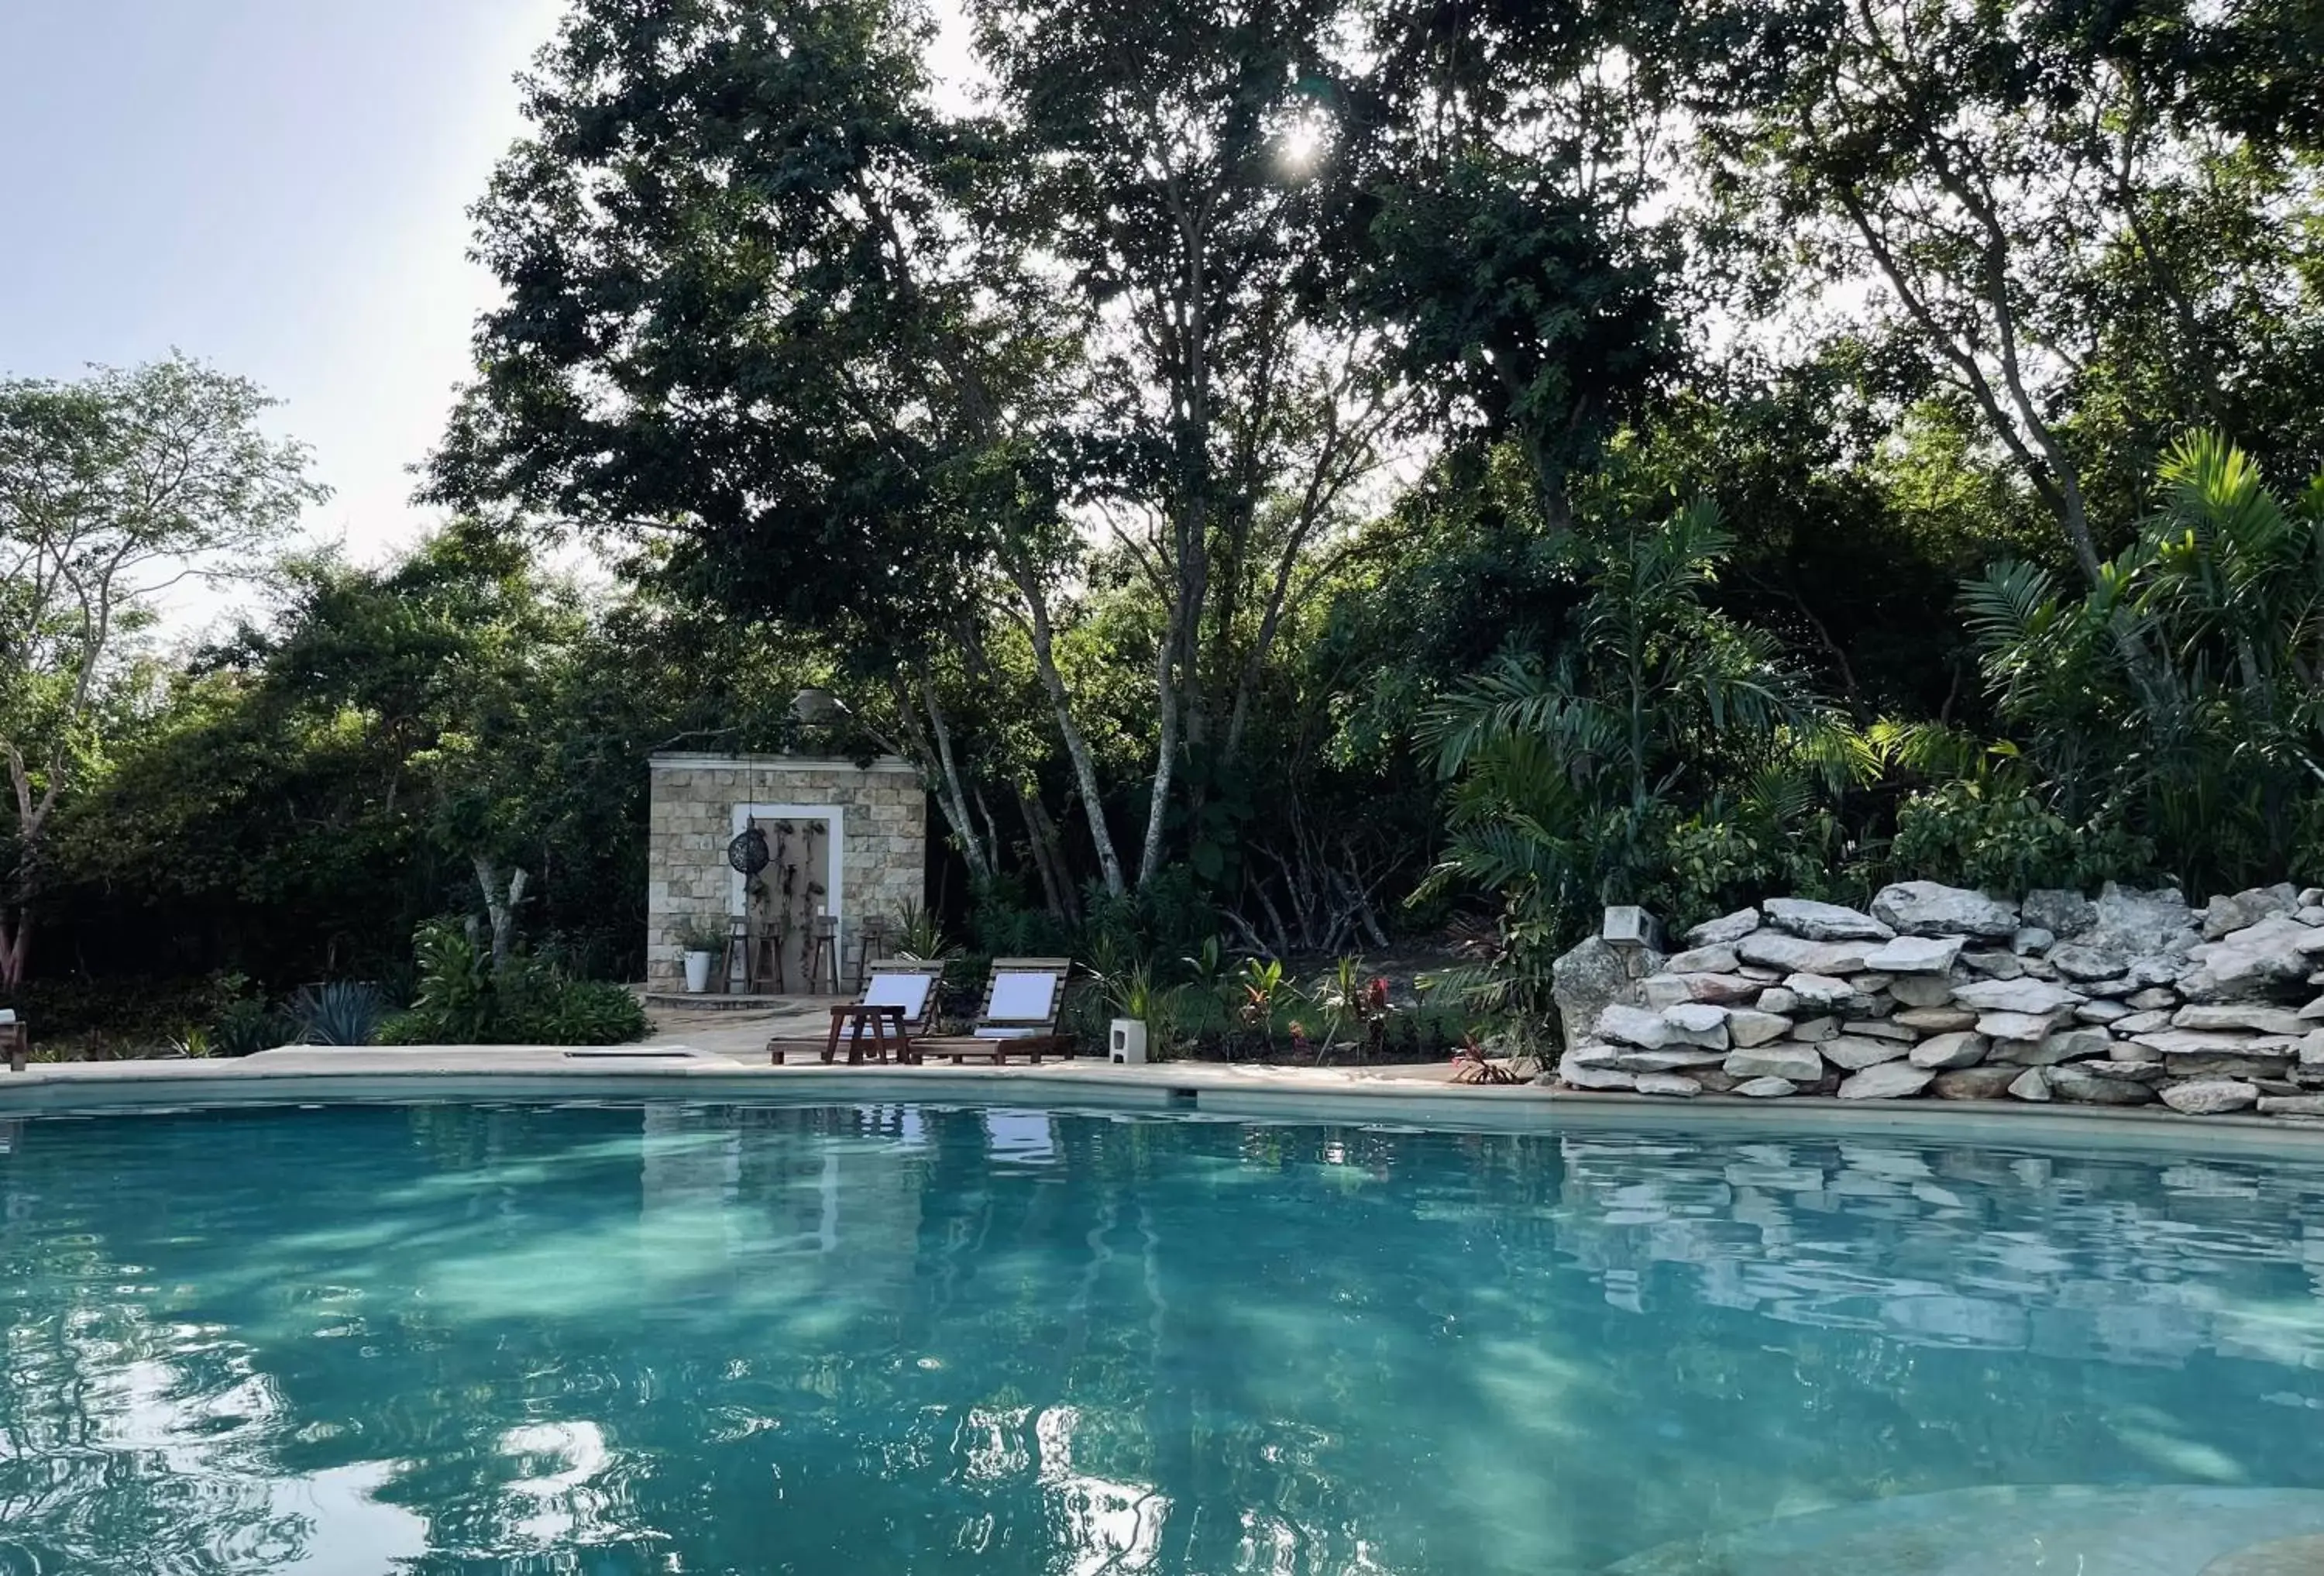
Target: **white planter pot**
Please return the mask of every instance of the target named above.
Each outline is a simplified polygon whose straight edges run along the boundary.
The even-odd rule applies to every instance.
[[[1111,1021],[1109,1039],[1110,1060],[1112,1064],[1131,1065],[1145,1064],[1148,1062],[1148,1038],[1147,1027],[1142,1021],[1131,1019],[1116,1019]]]
[[[706,951],[687,951],[684,955],[684,970],[687,993],[701,994],[708,991],[716,954]]]

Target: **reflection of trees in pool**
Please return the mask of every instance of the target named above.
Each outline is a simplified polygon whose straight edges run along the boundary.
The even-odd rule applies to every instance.
[[[394,1463],[375,1497],[426,1514],[434,1571],[540,1570],[554,1547],[595,1546],[605,1569],[1019,1571],[1566,1571],[1668,1535],[1892,1489],[2064,1476],[2302,1482],[2299,1402],[2320,1403],[2311,1264],[2286,1224],[2314,1213],[2324,1183],[2296,1167],[2144,1165],[1857,1143],[1740,1146],[1589,1136],[1532,1138],[1118,1122],[873,1107],[842,1111],[438,1109],[149,1119],[113,1154],[120,1191],[90,1241],[15,1218],[4,1249],[41,1315],[12,1340],[1,1485],[43,1484],[9,1525],[162,1538],[189,1552],[235,1536],[296,1537],[256,1479]],[[0,1198],[74,1191],[84,1137],[130,1129],[35,1127],[0,1170]],[[173,1438],[217,1432],[203,1461],[106,1442],[97,1431],[134,1367]],[[268,1402],[218,1425],[217,1400],[254,1384]]]

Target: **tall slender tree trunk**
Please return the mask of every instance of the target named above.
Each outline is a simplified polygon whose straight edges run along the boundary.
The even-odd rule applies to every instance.
[[[479,851],[472,853],[472,864],[484,897],[490,925],[493,967],[496,973],[505,966],[513,948],[517,915],[530,877],[523,867],[513,867],[503,886],[495,862]]]
[[[938,697],[928,665],[924,659],[917,665],[920,702],[924,706],[935,743],[934,751],[940,775],[940,798],[947,818],[960,837],[964,857],[976,878],[986,880],[994,873],[995,866],[991,853],[973,825],[968,809],[968,798],[952,745],[948,720]]]
[[[1108,892],[1119,897],[1128,890],[1124,870],[1111,832],[1100,782],[1085,737],[1072,716],[1068,692],[1055,661],[1054,634],[1044,590],[1029,570],[1012,565],[1012,576],[1027,606],[1038,673],[1047,695],[1084,801],[1084,810]]]

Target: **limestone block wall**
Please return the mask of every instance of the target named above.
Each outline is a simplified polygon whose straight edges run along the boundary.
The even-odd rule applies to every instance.
[[[669,753],[650,758],[647,982],[652,990],[682,990],[683,970],[679,930],[691,918],[720,926],[743,911],[740,882],[726,862],[726,847],[750,816],[830,811],[838,823],[837,874],[831,907],[840,921],[844,980],[851,980],[860,959],[862,919],[875,914],[893,919],[906,905],[925,903],[928,802],[916,769],[904,760],[885,757],[862,767],[845,760],[786,756],[740,757]]]

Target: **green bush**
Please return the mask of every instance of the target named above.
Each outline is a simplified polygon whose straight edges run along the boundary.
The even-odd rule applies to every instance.
[[[649,1028],[642,1007],[628,990],[617,984],[574,978],[552,962],[519,952],[496,970],[489,954],[456,923],[438,919],[421,926],[413,937],[420,986],[410,1007],[383,1023],[378,1037],[383,1044],[535,1045],[612,1045],[641,1038]]]
[[[2085,889],[2107,880],[2134,880],[2153,868],[2153,845],[2119,827],[2105,825],[2076,826],[2042,802],[2030,789],[2003,779],[1985,781],[1955,780],[1911,796],[1899,808],[1892,856],[1895,868],[1922,877],[1983,889],[2019,893],[2042,886]]]

